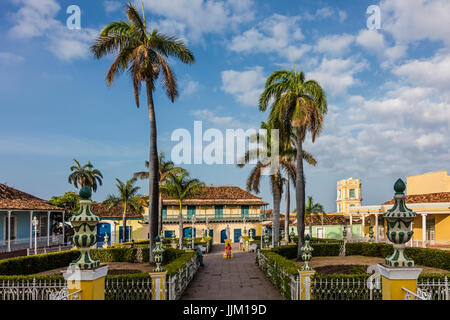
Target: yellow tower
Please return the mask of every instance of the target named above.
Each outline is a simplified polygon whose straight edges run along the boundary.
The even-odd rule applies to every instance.
[[[361,183],[360,179],[347,178],[349,179],[338,180],[337,185],[337,201],[336,199],[337,207],[337,213],[349,214],[349,208],[353,206],[361,206],[361,200],[362,202],[361,193]]]

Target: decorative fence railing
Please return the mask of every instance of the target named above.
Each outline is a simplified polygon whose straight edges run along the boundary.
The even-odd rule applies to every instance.
[[[275,263],[270,261],[259,249],[257,252],[257,261],[260,268],[265,274],[269,280],[273,283],[275,287],[279,289],[282,294],[286,299],[293,300],[299,300],[299,277],[290,274],[285,271],[285,269],[279,266]]]
[[[51,294],[49,300],[81,300],[81,294],[82,290],[78,290],[69,294],[68,289],[67,287],[62,290],[58,292],[54,293]]]
[[[33,278],[29,280],[13,281],[0,281],[0,300],[55,300],[56,297],[63,296],[67,291],[65,280],[61,279],[55,280],[37,280]]]
[[[362,277],[357,279],[353,278],[338,278],[332,279],[316,277],[312,279],[311,288],[311,294],[314,300],[381,300],[382,294],[380,279],[377,277],[373,278],[364,278]]]
[[[61,246],[62,245],[51,247],[37,248],[37,250],[33,249],[27,248],[27,253],[28,257],[30,255],[46,253],[57,252],[61,251],[70,250],[74,247],[73,246],[71,243],[71,245]]]
[[[426,292],[424,292],[419,289],[417,289],[417,293],[415,293],[405,288],[402,288],[402,289],[404,293],[404,300],[431,300],[431,295],[430,295]]]
[[[183,267],[179,269],[177,273],[173,275],[166,278],[166,300],[179,300],[185,290],[194,277],[200,265],[199,260],[197,255],[193,255],[193,256]]]
[[[106,278],[105,285],[105,300],[151,300],[151,277],[146,277],[144,278],[131,279],[117,278]]]
[[[418,293],[419,290],[423,293],[427,294],[430,298],[429,300],[450,300],[450,290],[449,283],[447,275],[444,279],[433,279],[419,280],[418,285]]]

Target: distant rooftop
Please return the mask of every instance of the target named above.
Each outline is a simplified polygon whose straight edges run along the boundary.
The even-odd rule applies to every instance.
[[[20,210],[31,211],[29,210],[38,211],[64,211],[64,209],[50,204],[49,202],[36,197],[32,195],[3,184],[0,184],[0,210]]]

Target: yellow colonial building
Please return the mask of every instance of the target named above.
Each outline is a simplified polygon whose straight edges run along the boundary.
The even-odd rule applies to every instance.
[[[337,197],[336,201],[337,207],[337,213],[348,214],[349,212],[349,208],[356,206],[361,206],[362,199],[361,196],[361,183],[360,179],[347,178],[349,179],[338,180],[337,185]]]
[[[407,177],[406,205],[418,214],[411,226],[414,233],[413,238],[408,244],[412,246],[430,246],[450,246],[450,177],[446,171],[440,171]],[[350,209],[349,215],[355,217],[370,217],[370,223],[374,228],[376,241],[385,241],[385,230],[387,230],[386,222],[383,218],[383,213],[392,207],[394,200],[390,200],[379,205],[361,206],[355,206]],[[362,236],[366,238],[368,233],[368,227],[366,224],[362,229]]]
[[[249,235],[250,229],[256,237],[262,233],[260,229],[261,223],[262,211],[268,204],[258,197],[238,187],[232,186],[206,186],[202,194],[193,198],[186,199],[182,204],[183,228],[183,237],[188,237],[190,233],[197,237],[204,236],[208,228],[209,234],[213,239],[213,243],[223,243],[227,237],[227,229],[231,239],[235,242],[239,242],[240,235]],[[163,232],[165,237],[179,237],[179,204],[177,200],[163,196],[162,207]]]

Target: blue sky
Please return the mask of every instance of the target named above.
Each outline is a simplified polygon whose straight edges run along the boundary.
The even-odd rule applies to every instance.
[[[445,0],[339,1],[165,0],[144,0],[148,27],[183,38],[195,55],[196,63],[189,67],[171,60],[179,82],[180,96],[173,105],[158,87],[155,95],[160,149],[170,156],[172,147],[171,134],[177,127],[192,130],[194,121],[203,121],[203,129],[216,128],[224,132],[228,128],[257,128],[267,115],[257,110],[257,100],[267,76],[276,69],[291,68],[294,60],[297,68],[305,71],[307,79],[315,79],[326,89],[329,105],[324,131],[314,144],[306,141],[305,148],[317,157],[317,167],[306,167],[307,194],[324,205],[327,211],[335,211],[336,181],[348,177],[361,178],[363,204],[376,204],[391,198],[393,182],[399,177],[439,170],[450,170],[450,93],[450,29],[447,25],[450,2]],[[0,5],[0,109],[0,181],[46,199],[73,189],[66,181],[73,157],[85,163],[89,160],[104,173],[104,184],[94,196],[94,200],[102,200],[115,189],[114,178],[127,179],[137,170],[141,170],[148,155],[149,137],[147,108],[136,109],[129,77],[122,75],[110,89],[103,80],[114,56],[98,61],[87,50],[100,29],[112,20],[125,19],[121,1],[55,0],[3,0]],[[239,169],[232,165],[187,165],[187,170],[208,184],[244,186],[250,168]],[[73,3],[81,8],[81,30],[68,30],[66,8]],[[374,4],[381,7],[381,30],[369,30],[366,25],[368,6]],[[262,181],[261,196],[270,203],[272,199],[267,178]],[[140,182],[143,194],[149,190],[145,182]]]

